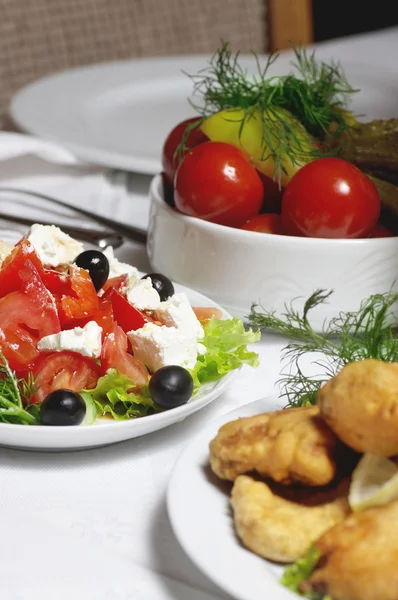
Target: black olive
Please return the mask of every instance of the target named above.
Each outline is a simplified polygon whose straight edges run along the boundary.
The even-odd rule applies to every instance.
[[[156,289],[159,294],[161,301],[164,301],[175,294],[173,283],[167,277],[159,273],[149,273],[142,277],[141,279],[150,278],[152,282],[152,286]]]
[[[88,270],[94,286],[97,291],[104,285],[108,278],[110,268],[108,259],[101,251],[95,250],[87,250],[78,255],[74,262],[79,267]]]
[[[162,408],[169,409],[185,404],[189,400],[192,395],[193,389],[193,380],[191,374],[183,367],[175,365],[171,365],[160,368],[153,374],[149,382],[149,390],[152,398],[155,403]]]
[[[86,404],[79,394],[67,389],[60,389],[52,392],[46,397],[41,406],[40,416],[42,425],[56,426],[79,425],[83,421],[86,411]]]

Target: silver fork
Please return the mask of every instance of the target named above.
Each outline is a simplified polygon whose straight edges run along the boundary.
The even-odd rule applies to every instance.
[[[114,231],[131,240],[142,244],[146,244],[147,238],[147,232],[140,228],[133,226],[125,225],[119,222],[104,216],[92,212],[87,210],[67,203],[42,193],[30,190],[26,190],[10,187],[0,186],[0,193],[4,192],[9,193],[17,193],[41,199],[76,212],[81,215],[85,216],[98,223],[105,225]]]

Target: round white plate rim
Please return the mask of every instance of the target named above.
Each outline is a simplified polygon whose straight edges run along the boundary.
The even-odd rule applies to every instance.
[[[112,79],[116,77],[118,70],[127,72],[133,81],[137,76],[139,85],[144,82],[164,81],[168,76],[172,78],[180,77],[183,82],[188,78],[180,72],[195,73],[208,62],[211,56],[207,54],[199,55],[148,58],[106,62],[89,66],[78,67],[46,76],[24,87],[13,96],[10,107],[11,116],[20,128],[36,135],[61,143],[80,159],[102,165],[152,175],[160,171],[160,148],[153,149],[154,155],[158,154],[158,159],[129,154],[124,151],[115,151],[97,146],[91,140],[89,144],[73,141],[73,127],[66,127],[61,135],[58,128],[62,125],[62,114],[57,113],[57,103],[52,102],[50,107],[45,105],[57,87],[65,83],[63,93],[68,99],[69,110],[78,109],[76,113],[81,117],[82,106],[77,106],[81,100],[80,96],[85,85],[89,85],[84,79],[90,80],[91,88],[88,95],[96,93],[99,79],[106,80],[105,74],[113,72]],[[342,64],[346,71],[351,69],[356,70],[371,80],[387,82],[391,87],[396,77],[393,71],[385,68],[370,73],[368,65],[358,62],[347,61]],[[282,53],[278,59],[277,63],[282,73],[291,65],[292,55],[288,53]],[[77,78],[82,80],[78,89],[69,97],[68,87]],[[253,56],[241,54],[242,64],[253,64]],[[181,120],[192,114],[187,101],[187,115],[181,115]],[[110,91],[103,89],[102,94]],[[265,59],[262,54],[259,59]]]
[[[105,419],[93,425],[89,425],[70,427],[27,426],[14,424],[0,423],[0,446],[20,449],[53,451],[58,450],[79,450],[108,445],[148,434],[164,428],[188,417],[207,405],[221,395],[229,385],[232,378],[237,374],[238,369],[230,372],[221,379],[213,383],[206,384],[198,391],[198,397],[194,397],[186,404],[170,410],[139,418],[121,422]],[[199,306],[212,306],[221,309],[226,319],[232,316],[220,306],[209,298],[200,293],[179,284],[174,284],[176,292],[184,292],[192,302]]]
[[[211,553],[210,548],[219,543],[218,532],[213,528],[215,515],[209,519],[209,515],[217,503],[214,499],[216,486],[201,472],[204,459],[208,464],[208,444],[223,424],[237,418],[255,415],[262,412],[275,410],[283,406],[275,394],[240,407],[223,415],[212,421],[185,446],[175,464],[169,480],[167,492],[167,509],[173,531],[184,551],[202,572],[224,591],[239,600],[263,600],[267,597],[277,600],[297,600],[297,596],[279,583],[276,578],[268,573],[266,567],[267,561],[247,550],[235,538],[235,534],[229,536],[227,549],[230,554],[226,555],[224,546],[219,546]],[[260,571],[263,579],[259,584],[262,592],[255,588],[255,583],[244,568],[253,566],[257,575]],[[198,532],[212,531],[212,539],[204,544],[198,544]],[[223,501],[223,510],[217,505],[217,509],[226,511],[228,507],[228,496],[218,491]],[[195,494],[200,488],[204,492],[198,499]],[[232,531],[232,517],[228,516],[228,525]],[[197,511],[192,498],[197,498]],[[217,513],[218,521],[222,520],[223,515]],[[187,507],[187,513],[183,512],[183,506]],[[191,518],[194,511],[196,515],[195,519]],[[231,557],[235,558],[234,562],[230,562]]]

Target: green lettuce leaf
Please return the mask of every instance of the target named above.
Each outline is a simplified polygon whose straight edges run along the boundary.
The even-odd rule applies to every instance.
[[[198,360],[195,366],[191,371],[195,387],[197,388],[204,383],[218,380],[231,370],[240,368],[243,364],[247,364],[253,367],[257,367],[259,363],[259,359],[258,354],[247,349],[247,345],[254,343],[260,339],[261,332],[255,332],[251,329],[245,330],[244,324],[240,319],[236,318],[225,320],[220,320],[213,317],[204,327],[205,334],[201,342],[206,347],[206,352],[198,357]]]
[[[97,385],[93,390],[84,390],[91,395],[95,401],[99,414],[112,416],[116,420],[125,420],[137,417],[145,416],[161,410],[154,403],[149,393],[147,385],[141,388],[139,395],[132,391],[135,387],[135,383],[126,376],[120,373],[115,369],[109,369],[105,375],[99,378]]]
[[[236,318],[228,320],[220,320],[212,318],[204,328],[206,334],[201,342],[206,348],[206,352],[199,356],[194,369],[190,370],[194,381],[195,391],[204,383],[218,380],[232,370],[241,367],[244,363],[256,368],[259,363],[258,354],[247,349],[247,345],[260,340],[260,332],[254,332],[250,329],[245,330],[243,322]],[[94,401],[97,408],[98,415],[108,415],[117,420],[124,420],[149,415],[163,410],[154,403],[149,392],[148,385],[141,388],[139,393],[134,393],[135,383],[126,376],[120,373],[115,369],[109,369],[105,375],[99,379],[95,388],[91,390],[84,390],[84,394],[90,394]]]
[[[315,545],[312,545],[304,557],[300,558],[299,560],[285,568],[284,572],[281,578],[280,583],[295,593],[312,600],[332,600],[330,597],[317,594],[302,594],[299,589],[300,584],[305,581],[306,581],[313,571],[320,558],[320,552]]]

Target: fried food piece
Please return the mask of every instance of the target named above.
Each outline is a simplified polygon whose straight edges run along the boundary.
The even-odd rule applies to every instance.
[[[322,554],[317,566],[307,581],[300,584],[300,591],[307,593],[312,591],[330,596],[335,600],[398,600],[398,500],[391,503],[353,514],[344,521],[328,531],[317,541],[316,546]]]
[[[346,444],[358,452],[375,454],[388,457],[398,454],[398,363],[388,363],[372,359],[366,359],[361,361],[348,364],[334,377],[325,384],[318,393],[317,399],[321,415],[338,437]]]
[[[288,499],[277,493],[268,485],[261,481],[257,481],[245,475],[240,475],[234,482],[230,500],[233,510],[235,528],[238,536],[245,547],[266,559],[285,563],[295,561],[303,556],[314,541],[327,530],[343,520],[350,512],[347,498],[348,490],[348,482],[344,481],[336,488],[324,492],[312,491],[308,492],[298,500]]]
[[[335,478],[337,470],[336,462],[342,454],[342,444],[319,415],[319,408],[314,406],[261,414],[229,422],[221,427],[217,435],[210,443],[210,462],[213,472],[222,479],[233,481],[238,475],[255,471],[261,475],[283,483],[301,482],[311,486],[327,485]]]

